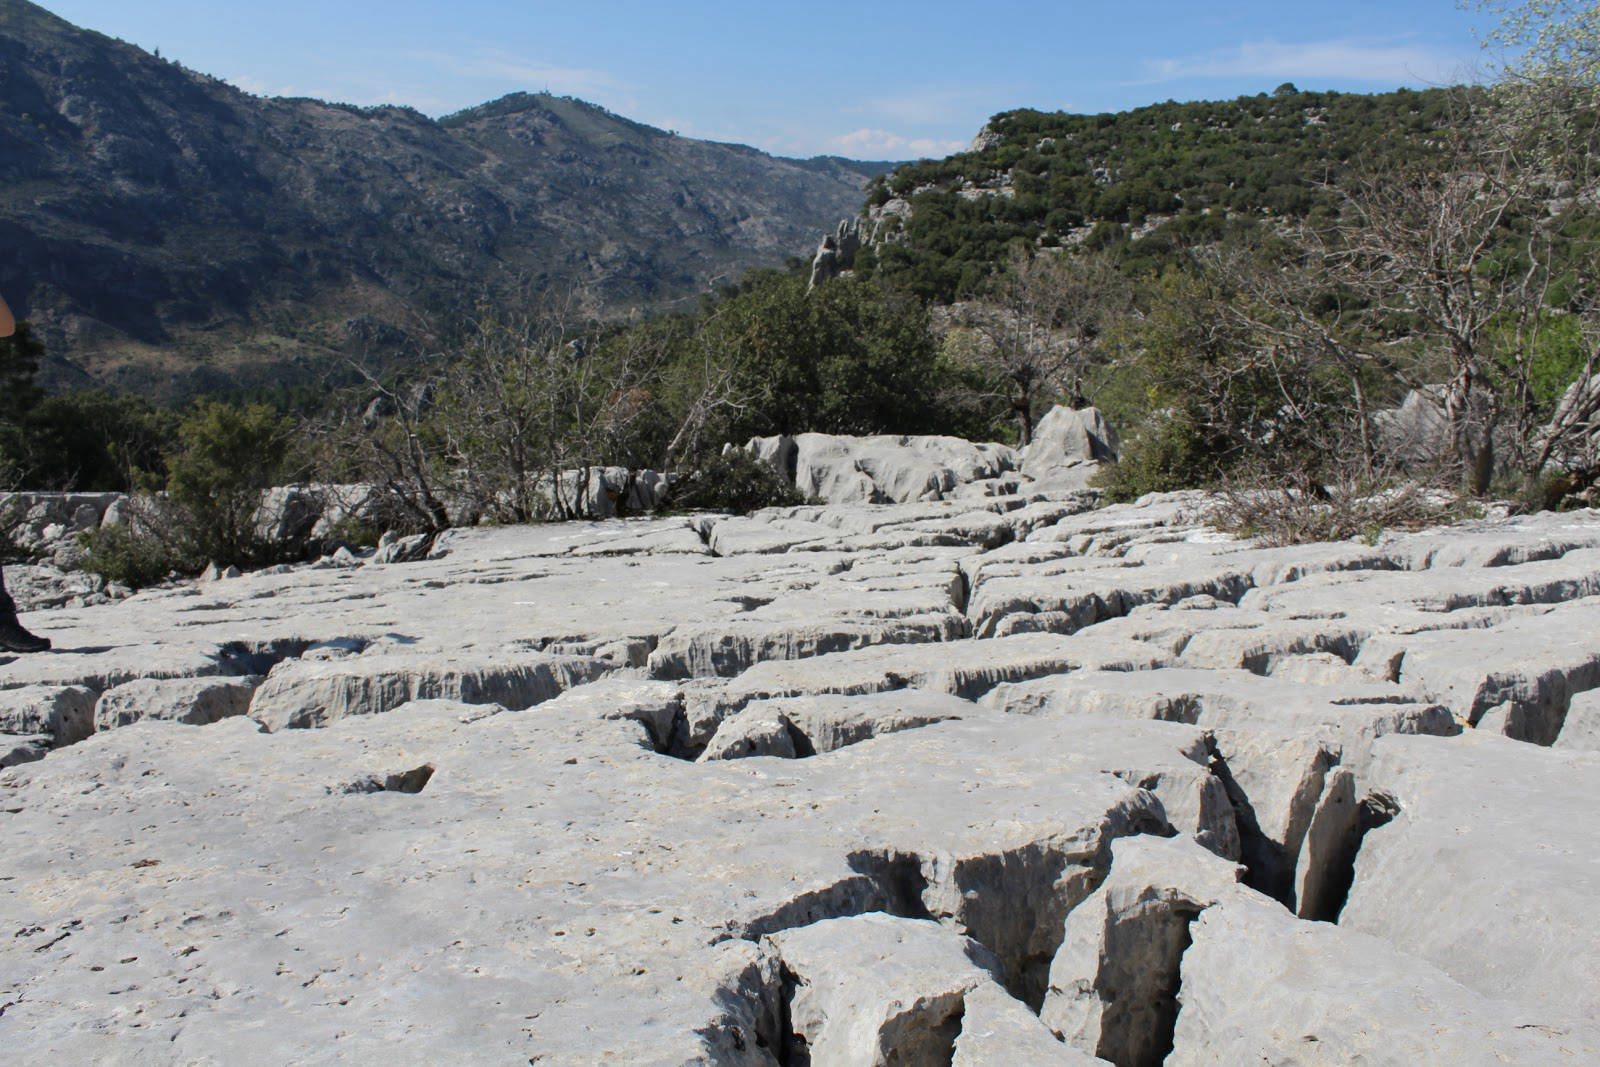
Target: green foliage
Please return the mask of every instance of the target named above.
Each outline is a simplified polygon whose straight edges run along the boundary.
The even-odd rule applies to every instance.
[[[84,569],[110,582],[118,582],[136,589],[159,583],[175,573],[191,572],[197,568],[192,559],[176,549],[168,540],[141,525],[127,524],[103,528],[80,535],[80,542],[85,550]]]
[[[925,309],[916,301],[868,282],[843,277],[809,292],[799,276],[760,272],[738,293],[707,314],[700,344],[725,352],[733,365],[739,394],[750,399],[742,411],[729,418],[716,438],[729,441],[755,435],[788,434],[810,431],[846,434],[934,432],[942,428],[939,355]]]
[[[378,545],[383,532],[371,522],[355,516],[346,516],[332,524],[325,539],[328,544],[342,544],[358,548],[371,548]]]
[[[29,420],[30,462],[25,481],[29,487],[67,491],[132,491],[165,482],[165,455],[176,443],[178,416],[169,410],[155,408],[142,398],[94,391],[45,397]]]
[[[868,205],[896,196],[909,197],[914,208],[907,243],[881,248],[874,270],[881,277],[924,298],[950,302],[973,292],[1013,242],[1056,244],[1070,230],[1090,224],[1089,247],[1095,251],[1124,245],[1139,252],[1153,273],[1171,265],[1187,242],[1211,238],[1227,218],[1305,217],[1328,208],[1333,196],[1322,183],[1335,182],[1362,160],[1426,157],[1439,130],[1453,124],[1463,98],[1458,90],[1403,91],[1375,96],[1298,91],[1286,82],[1273,93],[1226,102],[1165,103],[1118,114],[1086,115],[1019,110],[997,114],[988,124],[999,140],[986,149],[903,165],[869,191]],[[1180,211],[1191,218],[1160,243],[1126,242],[1126,227]],[[961,196],[957,190],[999,183],[1010,183],[1012,196]],[[1483,95],[1466,91],[1467,101]]]
[[[1161,410],[1149,414],[1129,433],[1123,436],[1119,461],[1103,468],[1094,477],[1091,484],[1102,491],[1109,502],[1127,502],[1149,493],[1201,487],[1214,483],[1221,473],[1226,452],[1216,435],[1207,433],[1193,413],[1180,410]]]
[[[791,507],[809,503],[804,495],[763,461],[740,449],[733,449],[710,458],[695,469],[684,474],[673,488],[666,506],[675,512],[707,510],[745,514],[765,507]]]
[[[126,523],[91,533],[86,539],[86,570],[138,587],[175,573],[193,573],[210,561],[222,565],[258,566],[279,560],[296,547],[270,543],[256,531],[255,518],[264,490],[282,482],[294,423],[261,405],[238,408],[212,400],[199,403],[177,426],[177,449],[165,458],[169,474],[165,496],[146,494],[135,498]]]

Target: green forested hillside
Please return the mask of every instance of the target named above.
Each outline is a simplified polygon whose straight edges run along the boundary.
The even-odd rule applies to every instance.
[[[1236,227],[1265,218],[1305,216],[1330,201],[1321,184],[1338,181],[1352,167],[1416,160],[1436,147],[1437,138],[1483,94],[1472,90],[1446,89],[1367,95],[1298,91],[1288,84],[1275,91],[1228,101],[1160,104],[1115,114],[1083,115],[1020,109],[993,117],[971,150],[942,159],[905,164],[872,184],[866,204],[869,212],[899,198],[912,208],[899,240],[880,246],[866,266],[928,298],[948,301],[971,292],[1018,239],[1047,246],[1088,239],[1092,247],[1122,240],[1124,224],[1137,228],[1154,220],[1141,255],[1159,259],[1163,253],[1220,234],[1231,220]]]

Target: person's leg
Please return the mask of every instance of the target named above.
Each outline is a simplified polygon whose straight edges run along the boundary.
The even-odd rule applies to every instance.
[[[19,653],[36,652],[47,650],[51,647],[50,641],[33,634],[23,628],[17,618],[15,603],[5,588],[3,567],[0,567],[0,649]]]

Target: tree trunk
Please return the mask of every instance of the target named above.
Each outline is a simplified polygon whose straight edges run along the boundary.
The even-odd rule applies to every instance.
[[[1019,434],[1019,448],[1027,447],[1031,443],[1034,424],[1032,414],[1030,398],[1024,397],[1014,403],[1014,412],[1017,419]]]

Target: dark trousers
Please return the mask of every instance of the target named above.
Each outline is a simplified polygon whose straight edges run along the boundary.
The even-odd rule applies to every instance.
[[[15,604],[6,590],[4,582],[3,567],[0,567],[0,620],[9,617],[15,617],[16,611]]]

